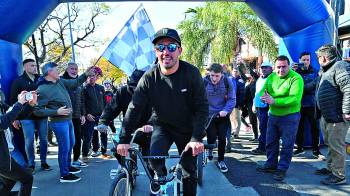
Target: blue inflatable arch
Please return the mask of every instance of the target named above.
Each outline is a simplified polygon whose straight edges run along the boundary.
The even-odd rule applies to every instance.
[[[312,65],[318,69],[318,64],[315,57],[314,51],[324,44],[333,43],[334,37],[334,25],[333,12],[328,4],[325,0],[248,0],[244,1],[240,0],[240,2],[244,2],[248,4],[264,22],[274,30],[281,38],[280,53],[289,55],[293,61],[297,61],[299,53],[303,51],[309,51],[312,55]],[[92,0],[0,0],[0,15],[2,18],[0,22],[0,78],[1,88],[8,97],[12,80],[22,73],[22,44],[35,30],[57,5],[64,2],[95,2]]]

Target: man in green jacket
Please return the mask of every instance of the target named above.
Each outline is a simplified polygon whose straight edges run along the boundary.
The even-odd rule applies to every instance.
[[[283,180],[288,169],[292,158],[294,145],[300,117],[301,100],[302,98],[304,85],[302,77],[297,73],[290,69],[288,57],[282,55],[278,57],[275,62],[275,70],[267,79],[264,86],[260,92],[261,100],[269,105],[268,128],[266,138],[266,150],[267,160],[265,164],[257,167],[257,171],[274,173],[273,179],[280,181]],[[282,141],[282,147],[280,151],[279,147],[280,143],[279,142],[280,138]],[[277,159],[280,154],[280,160]]]

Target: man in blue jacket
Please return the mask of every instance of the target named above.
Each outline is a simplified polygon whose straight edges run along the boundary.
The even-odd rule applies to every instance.
[[[228,169],[224,161],[225,148],[226,144],[226,138],[225,138],[227,130],[230,125],[229,115],[232,111],[236,103],[236,93],[233,85],[231,80],[224,76],[222,65],[214,63],[210,66],[209,71],[209,76],[204,78],[204,82],[206,89],[209,106],[209,118],[212,118],[209,125],[207,130],[207,134],[208,144],[214,144],[218,137],[218,160],[217,165],[220,170],[224,173],[228,171]],[[209,159],[212,159],[212,151],[209,151]]]

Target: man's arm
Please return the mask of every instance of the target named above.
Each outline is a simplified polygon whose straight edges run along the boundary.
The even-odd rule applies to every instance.
[[[316,86],[318,82],[319,78],[320,77],[315,77],[313,81],[306,84],[304,84],[304,93],[314,92],[316,90]]]
[[[12,83],[10,93],[10,98],[9,102],[11,105],[16,103],[17,101],[17,97],[18,95],[21,91],[18,80],[17,79]]]
[[[340,89],[343,94],[343,99],[342,106],[343,114],[350,114],[350,63],[347,63],[343,61],[340,63],[346,63],[346,64],[342,66],[338,66],[336,70],[335,68],[335,80]]]
[[[227,100],[225,106],[223,110],[229,113],[232,112],[232,111],[236,104],[236,91],[235,86],[230,78],[227,78],[228,82],[228,87],[229,85],[227,96]]]
[[[38,104],[34,107],[34,111],[33,112],[35,116],[42,117],[54,116],[57,115],[57,110],[48,108],[46,108],[47,104],[48,106],[49,100],[48,96],[44,93],[41,92],[40,87],[39,87],[37,91],[38,93]]]
[[[204,135],[204,131],[205,126],[209,113],[209,107],[208,103],[205,89],[203,80],[200,74],[199,70],[195,69],[196,70],[194,73],[193,78],[191,78],[192,83],[193,95],[194,112],[193,123],[193,131],[191,139],[191,141],[197,142],[201,142]]]
[[[290,89],[289,94],[284,97],[279,97],[275,98],[274,96],[274,105],[283,106],[291,106],[296,104],[299,102],[301,102],[302,96],[303,94],[304,84],[303,80],[301,76],[297,77],[295,77],[294,80],[291,85]]]
[[[23,105],[19,103],[15,103],[10,111],[1,116],[0,117],[0,131],[2,131],[8,128],[11,124],[16,118],[23,108]]]
[[[78,77],[79,78],[73,79],[65,79],[61,78],[60,81],[64,84],[66,88],[71,89],[77,88],[77,87],[81,85],[86,81],[87,77],[87,76],[84,72],[83,74]]]
[[[142,115],[146,108],[146,105],[149,104],[149,99],[147,93],[149,89],[149,84],[144,75],[140,80],[137,86],[133,95],[132,100],[129,105],[125,116],[122,123],[122,128],[120,136],[120,143],[123,144],[127,144],[129,143],[131,139],[131,135],[138,127],[138,123],[141,119]]]

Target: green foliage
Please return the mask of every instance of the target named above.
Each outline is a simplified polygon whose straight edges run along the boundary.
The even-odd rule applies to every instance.
[[[182,34],[182,40],[184,51],[183,58],[196,65],[202,69],[209,54],[213,62],[224,63],[232,63],[233,58],[237,55],[237,50],[239,37],[248,38],[259,51],[261,55],[267,55],[267,57],[272,59],[277,56],[277,46],[274,40],[273,33],[255,14],[246,4],[234,2],[211,2],[202,7],[192,8],[186,11],[186,19],[179,24],[178,27]]]

